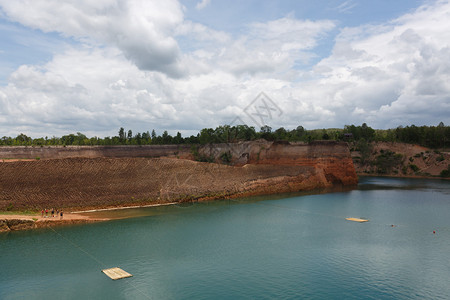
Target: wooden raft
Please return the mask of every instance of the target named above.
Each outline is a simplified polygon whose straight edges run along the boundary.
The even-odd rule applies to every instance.
[[[346,218],[346,220],[357,222],[367,222],[370,220],[365,219],[355,218]]]
[[[102,270],[102,272],[112,279],[115,280],[130,277],[132,277],[133,276],[129,273],[117,267],[113,268],[107,269]]]

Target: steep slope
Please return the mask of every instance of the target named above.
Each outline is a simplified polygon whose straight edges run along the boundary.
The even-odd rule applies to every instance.
[[[349,151],[345,143],[320,143],[309,145],[299,145],[281,144],[265,142],[245,145],[228,145],[228,151],[235,153],[234,165],[200,162],[184,159],[163,157],[159,158],[133,157],[136,153],[130,147],[127,158],[109,158],[105,157],[89,158],[82,157],[17,161],[6,160],[0,164],[0,210],[13,209],[72,208],[103,207],[210,199],[308,190],[336,185],[352,185],[358,182]],[[218,158],[222,152],[218,146],[214,151]],[[250,150],[249,152],[240,152],[232,147]],[[242,157],[246,160],[244,165]]]

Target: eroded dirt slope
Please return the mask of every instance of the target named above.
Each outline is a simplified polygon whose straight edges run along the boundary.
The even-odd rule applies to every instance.
[[[6,160],[0,164],[0,210],[13,210],[52,208],[94,208],[209,199],[308,190],[335,185],[353,185],[357,183],[356,174],[347,144],[334,142],[321,142],[309,144],[282,144],[265,141],[225,144],[203,146],[198,152],[219,162],[224,152],[232,152],[230,165],[201,162],[176,158],[172,148],[168,149],[147,147],[144,152],[140,147],[121,148],[120,157],[84,157],[92,148],[72,150],[67,155],[61,147],[55,150],[49,149],[47,154],[55,152],[58,157],[36,160]],[[151,152],[156,155],[156,149],[164,157],[156,158],[140,157]],[[82,157],[61,158],[76,153]],[[22,156],[25,152],[33,150],[20,149]],[[29,157],[35,153],[29,152]]]
[[[219,198],[227,195],[272,193],[306,189],[330,185],[322,172],[317,172],[316,168],[305,166],[289,166],[249,165],[242,167],[235,167],[217,164],[203,163],[188,160],[164,158],[97,158],[93,159],[79,158],[14,162],[0,164],[0,210],[11,209],[40,209],[44,207],[68,208],[115,206],[133,204],[166,202],[206,198]]]

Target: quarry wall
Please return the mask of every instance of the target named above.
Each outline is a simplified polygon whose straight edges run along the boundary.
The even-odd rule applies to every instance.
[[[296,144],[269,142],[262,140],[232,144],[220,144],[199,146],[195,151],[200,155],[208,157],[217,163],[211,163],[194,161],[191,146],[140,146],[80,147],[0,147],[0,198],[0,210],[15,210],[51,208],[62,208],[69,209],[111,207],[180,201],[191,201],[299,191],[330,187],[337,185],[353,185],[357,183],[357,178],[348,147],[345,143],[331,142],[317,142],[309,144]],[[223,161],[223,153],[231,152],[226,165]]]

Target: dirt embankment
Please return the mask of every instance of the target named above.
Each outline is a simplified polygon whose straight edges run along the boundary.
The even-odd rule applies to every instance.
[[[186,158],[191,157],[190,149],[190,145],[151,145],[131,146],[114,145],[116,146],[0,146],[0,162],[10,162],[18,159],[20,160],[33,159],[33,160],[44,159],[81,158],[79,157],[88,158],[113,157],[118,158],[122,157],[126,158],[131,157],[169,157]]]
[[[309,144],[301,143],[277,142],[269,142],[261,139],[257,141],[226,144],[228,143],[205,145],[198,150],[201,156],[211,159],[218,163],[223,162],[223,154],[230,153],[230,165],[240,166],[248,164],[255,165],[288,166],[306,166],[323,171],[328,182],[349,185],[357,184],[357,178],[347,143],[331,141],[317,141]]]
[[[43,208],[62,208],[66,210],[84,208],[116,207],[121,206],[223,198],[297,191],[331,186],[336,184],[351,185],[358,183],[348,147],[343,143],[314,143],[310,145],[297,144],[293,145],[264,142],[259,143],[227,145],[225,151],[233,151],[234,160],[229,165],[214,163],[205,163],[178,158],[163,158],[133,157],[133,148],[129,148],[130,154],[128,158],[112,158],[104,157],[88,158],[84,157],[70,158],[46,159],[0,163],[0,210],[39,210]],[[224,150],[219,147],[214,150],[218,158]],[[245,160],[245,164],[237,163]]]
[[[83,224],[95,222],[104,221],[108,219],[92,218],[78,214],[66,214],[62,219],[58,216],[45,218],[37,214],[32,216],[28,215],[0,215],[0,233],[5,232],[21,230],[26,230],[40,228],[44,228],[54,226],[79,224]]]
[[[450,165],[450,153],[445,151],[438,151],[417,145],[401,143],[381,142],[374,142],[367,145],[369,146],[361,151],[357,151],[360,149],[353,148],[351,152],[356,171],[360,175],[381,175],[405,177],[439,177],[442,171],[447,170]]]

